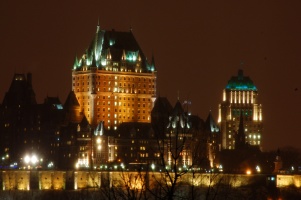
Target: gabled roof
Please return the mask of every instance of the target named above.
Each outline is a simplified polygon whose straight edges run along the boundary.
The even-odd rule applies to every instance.
[[[31,73],[27,73],[27,78],[25,74],[14,74],[14,76],[8,92],[6,93],[3,101],[3,105],[10,105],[8,106],[17,105],[36,105],[37,103],[35,98],[35,94],[32,87],[32,77]]]
[[[213,118],[211,112],[212,111],[210,111],[207,118],[205,123],[205,127],[206,131],[208,131],[212,133],[216,133],[220,131],[220,130],[217,124]]]
[[[101,121],[100,121],[97,126],[94,132],[94,135],[104,135],[104,130],[103,123],[105,122]]]
[[[80,126],[83,127],[88,127],[90,125],[85,115],[84,115],[80,123]]]
[[[64,105],[64,108],[69,108],[74,106],[78,106],[79,107],[80,105],[78,101],[74,92],[75,91],[71,91],[68,95]]]
[[[157,97],[154,103],[154,106],[152,110],[152,114],[155,113],[167,113],[169,115],[171,112],[173,108],[172,107],[170,103],[166,97]]]
[[[178,126],[182,128],[186,127],[187,128],[191,128],[191,123],[189,121],[187,112],[184,112],[184,110],[180,101],[178,99],[174,107],[170,116],[169,117],[169,121],[168,128],[174,128],[178,127]]]
[[[181,116],[185,115],[184,114],[184,110],[180,101],[178,99],[172,111],[172,117]]]

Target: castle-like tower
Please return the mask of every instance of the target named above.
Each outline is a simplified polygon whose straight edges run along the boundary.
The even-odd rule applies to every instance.
[[[119,124],[126,122],[151,122],[151,112],[156,95],[156,69],[154,63],[154,59],[149,63],[134,37],[132,32],[119,32],[114,30],[110,31],[101,30],[99,26],[97,26],[96,34],[89,47],[79,60],[76,56],[72,72],[72,87],[80,106],[80,110],[86,117],[89,123],[95,128],[101,120],[104,122],[104,128],[109,129],[116,130]]]
[[[238,131],[240,122],[242,116],[244,129],[245,138],[245,142],[251,145],[258,145],[260,148],[262,138],[263,126],[262,105],[258,101],[258,91],[252,80],[248,77],[243,75],[243,71],[239,70],[237,76],[233,76],[228,82],[227,86],[223,91],[223,100],[221,104],[219,104],[219,115],[218,122],[220,126],[222,135],[222,149],[235,149],[235,137]]]

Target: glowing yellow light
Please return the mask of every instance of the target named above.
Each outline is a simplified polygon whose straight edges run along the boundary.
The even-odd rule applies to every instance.
[[[29,163],[30,162],[30,158],[27,154],[24,159],[25,163]]]

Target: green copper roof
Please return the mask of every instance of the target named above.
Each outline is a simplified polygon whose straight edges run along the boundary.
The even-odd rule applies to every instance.
[[[243,76],[243,70],[239,70],[238,72],[238,76],[233,76],[228,82],[226,89],[235,90],[248,90],[257,91],[257,89],[253,82],[249,77],[245,76]]]
[[[130,70],[134,71],[137,66],[144,72],[151,72],[156,71],[154,63],[148,63],[147,59],[135,38],[132,31],[126,32],[115,31],[115,30],[110,31],[100,30],[100,26],[97,26],[96,34],[87,50],[79,60],[76,58],[73,65],[73,70],[79,70],[83,67],[91,67],[104,68],[110,66],[114,63],[117,69],[122,66],[126,66]]]

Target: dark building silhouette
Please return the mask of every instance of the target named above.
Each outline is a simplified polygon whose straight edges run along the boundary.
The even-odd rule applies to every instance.
[[[26,156],[34,156],[34,159],[39,157],[39,161],[35,161],[35,165],[41,164],[45,164],[55,159],[57,155],[60,122],[62,118],[62,106],[59,99],[56,97],[47,97],[43,104],[37,104],[34,91],[32,85],[32,76],[29,72],[27,75],[23,74],[15,74],[9,89],[5,96],[0,108],[0,141],[0,151],[2,159],[2,167],[7,167],[11,165],[16,165],[13,167],[37,167],[35,166],[29,166],[24,160]]]

